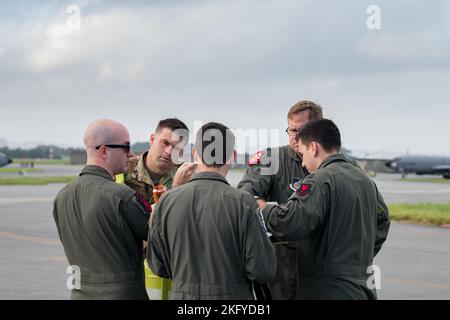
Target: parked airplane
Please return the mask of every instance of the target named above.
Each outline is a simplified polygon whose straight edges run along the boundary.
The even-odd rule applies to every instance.
[[[12,160],[8,158],[2,153],[0,153],[0,167],[2,167],[7,165],[13,162],[12,161]]]
[[[430,174],[431,175],[441,175],[445,178],[450,179],[450,157],[432,156],[404,156],[385,162],[385,165],[393,170],[398,173],[401,173],[403,178],[409,173],[414,173],[418,175]]]

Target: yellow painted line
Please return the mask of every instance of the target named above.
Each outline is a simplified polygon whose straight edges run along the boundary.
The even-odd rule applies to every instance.
[[[446,284],[444,283],[442,284],[438,283],[422,282],[416,281],[406,280],[395,278],[389,278],[383,277],[381,280],[381,284],[386,283],[392,284],[411,285],[422,287],[428,287],[442,289],[450,289],[450,284]]]
[[[61,242],[58,240],[40,237],[28,236],[10,232],[6,232],[0,231],[0,238],[8,238],[18,240],[27,241],[38,244],[57,245],[61,245]]]

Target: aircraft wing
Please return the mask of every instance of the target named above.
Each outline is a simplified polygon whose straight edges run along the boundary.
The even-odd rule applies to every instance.
[[[432,169],[438,171],[450,170],[450,165],[435,165],[437,166],[433,166]]]

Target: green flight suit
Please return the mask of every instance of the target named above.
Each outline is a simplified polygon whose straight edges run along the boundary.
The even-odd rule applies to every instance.
[[[231,187],[225,178],[218,173],[202,172],[193,177],[188,183],[168,191],[161,197],[150,220],[147,259],[149,266],[153,272],[161,277],[170,277],[173,282],[171,299],[253,299],[249,286],[251,281],[266,283],[274,277],[276,269],[276,260],[273,247],[266,233],[258,205],[251,194]]]
[[[327,157],[316,172],[307,176],[297,191],[292,195],[287,203],[276,206],[270,204],[262,211],[268,230],[279,240],[299,240],[298,255],[299,264],[298,268],[299,286],[298,299],[376,299],[376,290],[367,286],[367,280],[372,275],[368,273],[368,267],[372,265],[374,256],[378,253],[387,236],[390,224],[388,209],[374,182],[368,177],[366,173],[343,155],[339,154]]]
[[[125,176],[125,184],[134,190],[141,193],[145,198],[148,201],[152,204],[154,204],[153,192],[153,188],[156,184],[160,184],[164,185],[168,189],[172,188],[173,179],[177,170],[179,166],[175,165],[172,166],[167,173],[160,177],[158,181],[154,181],[151,177],[145,165],[146,158],[148,154],[148,151],[138,156],[134,157],[129,160],[128,172]]]
[[[82,170],[78,179],[64,187],[58,194],[54,202],[53,214],[61,241],[68,261],[71,266],[79,266],[81,273],[81,288],[72,290],[70,299],[148,299],[145,287],[143,263],[143,253],[142,241],[147,239],[149,214],[151,210],[150,205],[128,187],[116,184],[110,174],[104,169],[98,166],[88,165]]]
[[[281,204],[286,202],[295,190],[295,183],[304,178],[308,173],[302,166],[302,160],[296,152],[288,145],[278,148],[268,149],[262,152],[260,158],[248,167],[244,176],[238,185],[239,189],[249,192],[254,195],[269,202],[275,201]],[[276,278],[270,284],[273,299],[286,300],[291,300],[296,299],[297,293],[297,267],[296,242],[274,242],[275,249],[277,257],[277,271]],[[278,168],[273,162],[277,160]],[[272,170],[268,170],[271,166],[275,171]],[[270,172],[260,171],[266,169]]]

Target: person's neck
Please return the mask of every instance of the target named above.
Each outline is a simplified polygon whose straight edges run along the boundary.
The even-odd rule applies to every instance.
[[[114,179],[115,175],[109,167],[106,162],[100,160],[94,159],[88,159],[86,165],[91,165],[100,167],[104,169],[105,169]]]
[[[145,160],[145,166],[147,170],[148,172],[149,170],[149,174],[156,176],[158,179],[164,175],[165,173],[165,172],[159,169],[156,163],[154,163],[147,153],[147,156]]]
[[[217,173],[223,176],[224,177],[226,176],[229,170],[230,166],[228,165],[224,165],[218,168],[213,167],[209,167],[202,163],[198,163],[197,166],[196,172],[199,173],[206,172]]]
[[[320,154],[318,158],[318,168],[320,167],[325,160],[334,155],[338,154],[338,152],[324,152]]]
[[[290,150],[295,154],[297,154],[300,158],[300,155],[297,149],[293,147],[290,145],[289,146]]]

